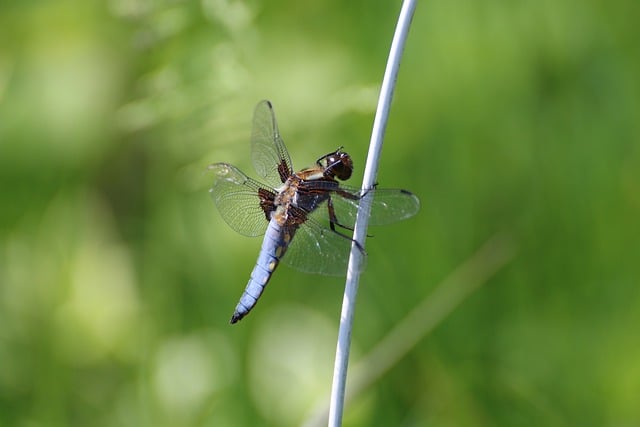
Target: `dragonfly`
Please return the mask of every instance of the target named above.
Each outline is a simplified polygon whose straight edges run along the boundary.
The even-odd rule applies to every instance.
[[[353,162],[350,156],[340,148],[317,159],[314,165],[296,172],[278,128],[272,103],[266,99],[257,104],[254,112],[251,139],[251,157],[254,168],[264,183],[254,180],[229,163],[215,163],[207,167],[215,175],[210,193],[223,220],[236,232],[251,237],[264,236],[261,250],[250,277],[230,320],[231,325],[238,322],[253,309],[276,269],[281,262],[303,272],[326,275],[345,275],[352,243],[362,254],[364,260],[366,255],[361,244],[353,240],[352,233],[358,209],[368,202],[371,214],[369,221],[370,225],[384,225],[411,217],[418,212],[420,205],[418,197],[406,190],[373,188],[364,190],[343,185],[339,182],[350,178],[353,171]]]

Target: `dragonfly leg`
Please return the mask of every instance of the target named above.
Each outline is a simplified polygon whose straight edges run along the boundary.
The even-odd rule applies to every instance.
[[[339,223],[335,214],[335,211],[331,197],[329,197],[328,200],[327,205],[329,213],[331,231],[335,231],[335,225],[347,230],[354,231],[354,229],[345,225]],[[375,189],[376,183],[372,189],[367,190],[361,195],[357,195],[346,191],[340,190],[336,191],[337,194],[345,198],[353,200],[359,200],[367,194],[370,190]],[[368,235],[367,233],[367,237],[373,237],[373,235]]]
[[[329,213],[330,223],[330,227],[331,231],[340,236],[354,243],[359,250],[365,255],[367,254],[361,244],[350,236],[342,233],[336,230],[336,226],[352,231],[353,231],[353,228],[348,227],[339,223],[335,213],[331,197],[329,197],[327,203]]]
[[[344,238],[355,244],[359,251],[364,255],[366,255],[366,252],[362,246],[358,241],[347,235],[335,230],[336,229],[332,229],[331,231],[336,234],[343,238]]]
[[[329,196],[327,203],[328,213],[329,213],[330,227],[332,231],[336,231],[335,227],[337,226],[344,229],[348,230],[353,231],[353,228],[347,226],[340,223],[337,218],[333,204],[332,198]]]

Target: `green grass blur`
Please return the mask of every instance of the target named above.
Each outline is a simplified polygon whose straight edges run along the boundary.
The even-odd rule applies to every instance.
[[[260,241],[235,234],[221,219],[209,197],[206,164],[225,160],[252,174],[249,139],[253,107],[261,99],[271,99],[296,169],[341,145],[355,158],[356,185],[362,174],[377,95],[400,2],[305,2],[112,0],[103,2],[62,1],[4,1],[0,18],[0,426],[286,426],[301,425],[329,393],[343,281],[279,269],[254,312],[236,326],[227,323],[257,257]],[[380,186],[409,188],[421,198],[422,210],[413,220],[370,231],[368,270],[361,280],[353,337],[352,361],[356,363],[454,270],[497,232],[512,239],[516,256],[347,407],[345,426],[640,426],[640,92],[640,3],[629,1],[488,1],[423,2],[418,5],[401,67],[378,178]]]

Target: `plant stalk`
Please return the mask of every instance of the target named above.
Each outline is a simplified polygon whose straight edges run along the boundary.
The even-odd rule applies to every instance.
[[[416,0],[404,0],[400,13],[393,38],[382,84],[372,131],[368,155],[364,173],[362,188],[367,189],[373,188],[376,182],[378,166],[391,103],[397,78],[401,58],[416,4]],[[355,303],[359,281],[359,267],[363,261],[363,255],[361,250],[352,244],[348,268],[339,329],[330,402],[329,421],[329,427],[341,427],[344,407],[346,382]],[[354,239],[364,248],[370,210],[370,205],[364,200],[358,213],[354,229]]]

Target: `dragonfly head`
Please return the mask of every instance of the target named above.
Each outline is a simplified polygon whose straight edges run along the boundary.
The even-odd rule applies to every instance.
[[[317,163],[324,168],[324,175],[328,177],[335,177],[341,180],[346,180],[351,177],[353,170],[353,163],[351,157],[345,152],[342,151],[342,146],[336,151],[328,154],[319,159]]]

